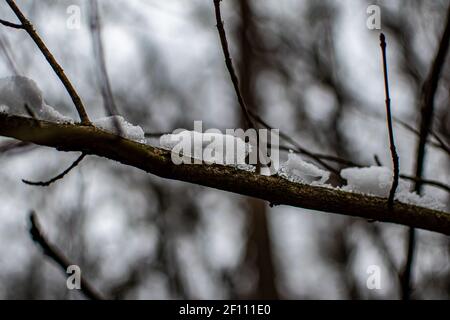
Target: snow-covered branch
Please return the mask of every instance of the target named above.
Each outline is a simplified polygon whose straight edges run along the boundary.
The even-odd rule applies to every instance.
[[[176,165],[172,162],[170,151],[122,138],[95,127],[71,123],[60,123],[38,120],[22,116],[10,115],[0,112],[0,135],[17,139],[23,141],[54,148],[61,151],[76,151],[111,159],[140,169],[163,178],[183,181],[265,200],[274,205],[287,205],[320,211],[364,218],[378,221],[395,223],[442,233],[450,236],[450,214],[443,212],[413,205],[396,202],[391,212],[387,210],[387,203],[385,198],[349,192],[337,189],[298,183],[289,180],[279,176],[266,176],[243,170],[234,167],[214,164],[208,165],[204,164],[200,165],[184,164]]]

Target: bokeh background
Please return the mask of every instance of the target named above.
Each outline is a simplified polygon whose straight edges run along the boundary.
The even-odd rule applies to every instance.
[[[42,147],[29,146],[0,152],[0,299],[85,299],[79,291],[66,289],[66,274],[30,239],[28,215],[31,208],[36,211],[50,240],[82,269],[82,274],[105,296],[116,299],[190,299],[267,298],[305,299],[397,299],[401,296],[399,278],[406,256],[407,228],[290,207],[269,207],[267,203],[237,195],[179,182],[164,180],[102,158],[90,156],[64,179],[47,188],[31,187],[22,183],[20,179],[45,180],[64,170],[78,156]],[[374,164],[374,154],[386,165],[391,163],[384,111],[384,92],[378,35],[380,31],[366,28],[367,8],[372,3],[380,6],[382,30],[387,36],[393,115],[414,127],[418,127],[420,90],[432,62],[445,21],[449,0],[342,1],[270,0],[223,0],[222,10],[232,55],[248,105],[253,111],[312,151],[336,155],[359,163]],[[150,132],[170,132],[177,128],[192,129],[194,120],[202,120],[205,128],[242,128],[243,120],[225,66],[217,32],[212,1],[98,0],[106,64],[119,114]],[[78,90],[92,119],[105,116],[91,31],[89,0],[17,0],[18,4],[33,23]],[[0,26],[0,77],[18,73],[34,79],[43,91],[46,101],[62,113],[78,119],[69,97],[46,61],[25,32]],[[448,237],[419,230],[412,279],[412,297],[418,299],[450,299],[450,242]],[[437,92],[434,130],[450,142],[450,66],[447,62]],[[397,124],[394,128],[403,173],[413,174],[417,136]],[[425,177],[450,184],[450,157],[439,149],[427,147]],[[380,266],[381,290],[369,290],[366,285],[370,265]],[[81,12],[79,28],[67,28],[71,5]],[[449,193],[427,186],[424,191],[449,205]],[[0,18],[16,22],[8,6],[1,2]],[[1,137],[0,145],[11,142]]]

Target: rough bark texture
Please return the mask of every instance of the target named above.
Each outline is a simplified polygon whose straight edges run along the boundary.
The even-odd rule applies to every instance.
[[[294,183],[277,176],[264,176],[227,166],[215,165],[176,165],[172,162],[170,152],[147,145],[121,138],[94,127],[75,124],[60,124],[23,117],[0,114],[0,135],[17,139],[22,141],[55,148],[61,151],[78,151],[111,159],[140,169],[163,178],[178,180],[261,199],[276,205],[287,205],[320,211],[365,218],[378,221],[395,223],[437,232],[450,235],[450,214],[434,210],[396,202],[392,210],[387,211],[387,199],[359,194],[346,192],[339,190]]]

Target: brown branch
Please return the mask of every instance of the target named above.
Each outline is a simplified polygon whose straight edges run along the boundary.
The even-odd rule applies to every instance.
[[[58,175],[51,179],[47,181],[37,182],[33,182],[26,180],[22,179],[22,182],[29,185],[46,187],[59,180],[63,178],[83,160],[86,155],[87,154],[82,153],[68,168]]]
[[[393,130],[391,110],[391,103],[389,91],[388,74],[387,66],[386,49],[386,45],[385,36],[382,32],[380,35],[380,45],[382,53],[383,67],[384,79],[385,91],[386,101],[385,99],[386,107],[386,114],[390,145],[390,148],[393,165],[393,180],[388,199],[388,206],[391,210],[394,204],[395,193],[398,186],[399,180],[399,158],[396,149]]]
[[[231,79],[239,104],[241,108],[246,121],[249,128],[256,128],[249,114],[249,112],[244,99],[241,93],[239,85],[239,81],[235,71],[229,51],[228,42],[222,19],[221,14],[220,4],[221,0],[214,0],[215,11],[216,21],[216,25],[219,35],[224,56],[226,66],[230,75]]]
[[[22,28],[26,31],[33,40],[40,50],[66,89],[72,100],[78,112],[82,124],[87,125],[91,125],[91,123],[86,112],[82,101],[80,97],[70,81],[66,75],[62,67],[58,63],[41,38],[30,21],[23,14],[16,4],[14,0],[5,0],[8,4],[17,17],[21,23]]]
[[[73,265],[65,255],[55,246],[50,243],[44,234],[36,214],[33,210],[29,217],[31,225],[30,230],[30,234],[32,238],[43,250],[45,255],[49,257],[53,260],[66,272],[69,266]],[[80,275],[81,289],[84,295],[90,299],[95,300],[102,300],[104,299],[101,294],[97,292],[94,288],[84,277]]]
[[[34,120],[26,117],[0,114],[0,135],[15,138],[23,141],[55,148],[61,151],[78,151],[107,158],[145,171],[163,178],[182,181],[257,198],[276,204],[286,205],[386,222],[390,222],[424,229],[450,235],[450,214],[430,209],[397,202],[392,211],[386,211],[386,200],[382,198],[347,192],[337,189],[313,186],[291,182],[279,176],[266,176],[238,169],[231,166],[213,165],[193,165],[189,164],[175,165],[172,161],[170,152],[147,145],[125,139],[91,126],[43,121],[38,126]]]
[[[419,141],[417,147],[416,170],[415,176],[420,179],[423,173],[426,149],[426,144],[430,130],[432,129],[432,120],[434,112],[434,100],[438,88],[438,84],[442,70],[444,66],[450,42],[450,4],[447,11],[446,23],[444,29],[438,48],[437,52],[427,78],[422,88],[421,105],[421,117]],[[411,293],[411,276],[415,247],[415,230],[411,228],[408,235],[408,248],[407,257],[402,275],[402,299],[409,300]],[[423,185],[421,181],[417,181],[415,185],[415,190],[420,194]]]
[[[18,24],[14,23],[1,19],[0,20],[0,24],[1,24],[7,27],[18,29],[24,29],[24,26],[22,24]]]

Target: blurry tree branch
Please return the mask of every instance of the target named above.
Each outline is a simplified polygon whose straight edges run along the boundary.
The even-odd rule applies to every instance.
[[[396,149],[393,130],[391,110],[391,101],[389,92],[388,73],[387,64],[385,35],[382,32],[380,35],[380,44],[382,52],[383,70],[384,78],[384,82],[386,101],[385,99],[386,107],[386,114],[390,145],[390,148],[393,165],[393,180],[391,189],[389,194],[388,203],[389,208],[391,209],[394,203],[394,199],[396,190],[399,182],[399,158]]]
[[[221,0],[214,0],[215,13],[217,26],[218,31],[224,56],[226,66],[230,75],[232,82],[239,104],[241,108],[246,121],[249,128],[256,128],[251,118],[239,86],[239,81],[235,71],[229,51],[228,42],[221,15],[220,4]]]
[[[309,209],[358,217],[386,222],[391,222],[438,232],[450,235],[450,214],[443,212],[401,203],[395,203],[392,212],[387,210],[385,199],[328,188],[300,184],[291,182],[278,176],[265,176],[227,166],[215,165],[193,165],[189,164],[175,165],[171,159],[171,152],[118,137],[94,127],[75,124],[60,124],[32,119],[25,117],[0,114],[0,135],[15,138],[25,142],[29,142],[54,148],[61,151],[78,151],[88,154],[96,155],[120,162],[140,169],[163,178],[183,181],[257,198],[279,205],[287,205]]]
[[[96,64],[97,76],[100,86],[104,107],[108,115],[109,116],[118,115],[119,113],[117,108],[112,90],[111,85],[106,66],[105,55],[101,31],[101,23],[98,2],[97,0],[89,0],[90,16],[90,29]],[[122,132],[122,128],[117,118],[113,118],[115,127],[120,136]]]
[[[426,144],[429,133],[432,127],[432,122],[434,110],[434,102],[441,73],[445,63],[450,41],[450,4],[447,10],[445,27],[434,59],[428,75],[423,85],[420,106],[421,116],[419,142],[417,146],[416,169],[415,177],[421,178],[423,174],[426,150]],[[402,274],[402,297],[406,300],[410,298],[411,290],[411,286],[410,282],[415,248],[415,229],[410,228],[408,238],[408,249],[406,262]],[[417,181],[415,185],[415,191],[420,193],[422,188],[422,181]]]
[[[43,250],[45,255],[49,257],[53,260],[66,272],[69,266],[73,265],[63,253],[56,247],[50,243],[44,234],[35,212],[31,212],[29,217],[31,223],[30,234],[32,238]],[[104,299],[85,278],[81,275],[81,291],[89,298],[93,300],[102,300]]]

